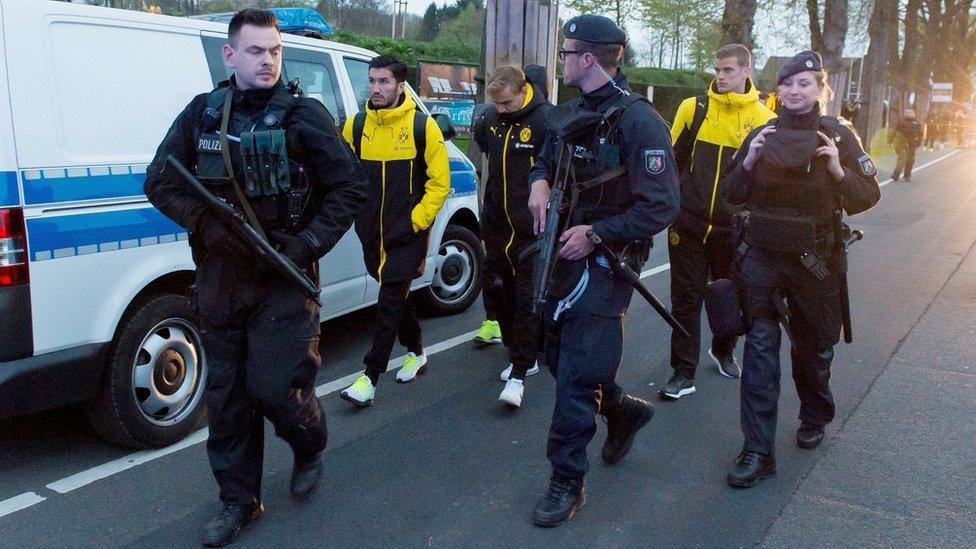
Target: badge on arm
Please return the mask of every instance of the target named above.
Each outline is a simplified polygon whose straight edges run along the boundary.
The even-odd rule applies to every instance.
[[[648,149],[644,151],[645,163],[645,168],[648,173],[652,175],[657,175],[662,173],[665,169],[665,150],[660,150]]]
[[[877,168],[875,164],[871,158],[868,154],[864,154],[864,155],[858,158],[858,163],[862,171],[865,176],[874,176],[877,172]]]

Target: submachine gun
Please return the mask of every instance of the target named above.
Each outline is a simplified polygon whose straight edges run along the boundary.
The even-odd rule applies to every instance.
[[[222,201],[208,191],[200,181],[178,160],[172,155],[167,155],[166,162],[173,166],[188,184],[190,188],[203,202],[206,207],[217,215],[221,221],[242,239],[244,245],[285,279],[299,287],[307,297],[314,300],[321,305],[319,298],[320,289],[311,279],[289,259],[276,251],[272,245],[259,234],[233,206]]]
[[[595,113],[586,113],[576,116],[557,131],[557,138],[560,145],[544,230],[534,245],[525,251],[524,255],[537,254],[534,277],[532,308],[533,314],[541,315],[548,298],[548,293],[557,256],[557,246],[559,235],[568,228],[570,213],[575,206],[580,193],[626,173],[626,168],[621,166],[589,180],[577,182],[572,169],[574,143],[588,131],[592,131],[605,117]],[[673,316],[655,295],[643,285],[638,274],[626,262],[622,260],[593,232],[589,231],[586,236],[607,259],[611,269],[618,277],[632,285],[635,289],[669,325],[687,338],[691,335]],[[573,184],[568,184],[572,176]]]

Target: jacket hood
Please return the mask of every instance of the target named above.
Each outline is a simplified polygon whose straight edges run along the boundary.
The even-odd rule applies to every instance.
[[[402,95],[402,99],[399,104],[392,107],[377,109],[373,109],[368,98],[365,105],[366,118],[376,125],[392,123],[408,115],[413,116],[413,112],[417,109],[417,105],[410,94],[404,91]]]
[[[527,77],[526,80],[526,96],[524,105],[519,110],[509,113],[499,113],[499,117],[504,123],[520,120],[542,105],[546,104],[546,99],[544,95],[536,85]]]
[[[716,82],[714,78],[708,89],[709,100],[725,107],[736,109],[742,108],[759,100],[759,95],[758,91],[751,77],[747,77],[745,85],[745,91],[741,93],[734,92],[718,93]]]

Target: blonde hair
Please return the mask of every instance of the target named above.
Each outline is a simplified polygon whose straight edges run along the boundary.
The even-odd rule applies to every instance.
[[[487,95],[491,98],[496,98],[503,90],[508,89],[515,93],[521,92],[526,83],[526,77],[523,71],[517,66],[499,66],[492,74],[487,83],[486,88]]]

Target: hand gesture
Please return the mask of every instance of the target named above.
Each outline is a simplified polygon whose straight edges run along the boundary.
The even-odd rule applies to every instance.
[[[747,156],[743,161],[743,165],[746,170],[750,171],[754,168],[755,164],[761,156],[762,148],[768,135],[776,132],[775,126],[768,126],[759,132],[756,136],[750,143]]]
[[[814,156],[817,157],[823,156],[827,158],[827,167],[832,176],[838,181],[842,180],[845,175],[843,168],[840,163],[839,156],[839,151],[834,140],[818,130],[817,134],[825,144],[817,148]]]

